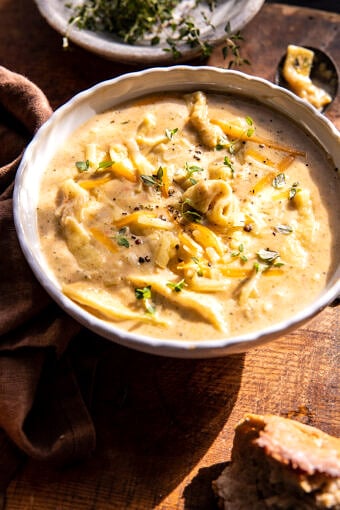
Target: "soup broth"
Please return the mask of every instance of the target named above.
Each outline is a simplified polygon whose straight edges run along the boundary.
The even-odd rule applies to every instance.
[[[257,102],[233,95],[222,95],[196,91],[191,93],[173,93],[144,97],[93,117],[77,130],[58,151],[46,170],[42,181],[38,214],[39,233],[44,254],[65,295],[92,313],[125,329],[161,338],[212,339],[241,334],[269,326],[295,314],[313,300],[325,286],[340,249],[339,234],[334,227],[340,216],[339,175],[319,145],[290,120]]]

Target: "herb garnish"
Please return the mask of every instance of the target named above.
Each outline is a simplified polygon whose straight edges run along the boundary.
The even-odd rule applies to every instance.
[[[84,161],[77,161],[75,164],[75,165],[80,172],[83,172],[89,170],[90,166],[90,161],[88,160]]]
[[[192,221],[197,223],[201,223],[203,218],[201,213],[194,209],[191,204],[191,199],[187,198],[183,201],[182,206],[182,214],[184,217],[189,219],[189,221]]]
[[[244,254],[244,245],[241,243],[239,246],[237,252],[236,250],[231,252],[231,257],[240,257],[240,259],[243,263],[244,262],[248,261],[248,257]]]
[[[125,235],[128,228],[124,227],[119,230],[117,235],[116,236],[116,240],[118,245],[124,247],[129,248],[130,246],[130,245],[129,241]]]
[[[96,169],[105,169],[111,167],[115,162],[111,160],[105,160],[107,161],[102,161],[98,164],[98,168]]]
[[[256,254],[259,260],[264,266],[263,271],[265,271],[271,268],[272,267],[280,267],[284,265],[284,263],[282,262],[277,261],[277,260],[280,256],[279,252],[267,249],[261,249]],[[260,266],[257,261],[254,265],[256,272],[260,271]]]
[[[204,273],[203,267],[200,261],[197,257],[192,257],[192,261],[197,265],[197,273],[196,271],[197,276],[202,277]]]
[[[234,167],[233,167],[232,163],[228,157],[226,156],[225,155],[223,164],[229,167],[231,171],[231,176],[234,177],[235,171]]]
[[[253,121],[251,117],[247,116],[246,117],[246,121],[249,127],[246,132],[247,136],[247,137],[251,137],[254,133],[255,130],[253,126]]]
[[[291,226],[287,225],[284,225],[280,224],[275,226],[275,230],[279,233],[286,235],[287,235],[293,232],[293,228]]]
[[[158,178],[152,175],[153,176],[145,175],[144,174],[140,176],[143,182],[146,186],[155,186],[159,187],[161,183],[160,182]]]
[[[223,58],[226,59],[230,52],[233,58],[229,61],[228,68],[235,66],[240,66],[244,64],[250,65],[250,61],[241,57],[240,50],[240,46],[237,42],[244,40],[239,31],[235,34],[231,34],[231,29],[230,22],[228,22],[225,27],[224,31],[226,32],[227,36],[225,43],[222,49]]]
[[[220,151],[228,147],[228,151],[229,150],[230,144],[229,140],[224,136],[221,136],[215,148],[218,151]]]
[[[285,175],[284,173],[280,173],[273,179],[272,184],[272,186],[277,189],[278,189],[282,188],[286,184]]]
[[[140,176],[142,181],[144,185],[151,187],[155,187],[157,191],[163,184],[162,179],[163,181],[163,168],[160,166],[156,174],[150,176],[148,175],[144,175],[144,174]]]
[[[182,280],[176,283],[172,282],[168,282],[167,285],[170,288],[174,291],[177,292],[181,292],[186,284],[184,279],[182,279]]]
[[[150,299],[151,297],[151,287],[150,285],[143,288],[135,288],[135,295],[137,299]]]
[[[194,185],[195,184],[197,183],[197,180],[192,177],[192,174],[197,172],[199,173],[204,171],[205,170],[201,167],[194,165],[189,165],[186,161],[185,165],[185,169],[187,173],[187,178],[189,179],[190,183]]]
[[[88,171],[90,167],[90,162],[88,159],[85,161],[77,161],[75,164],[77,168],[80,172]],[[111,160],[106,160],[100,162],[97,167],[97,170],[102,169],[106,169],[112,166],[115,162]]]
[[[299,189],[298,187],[299,183],[298,182],[294,182],[289,190],[288,197],[289,200],[292,200],[295,196],[297,192],[301,191],[300,187]]]
[[[155,307],[154,305],[151,301],[152,297],[151,289],[151,285],[140,288],[135,288],[135,295],[137,300],[143,300],[144,306],[146,310],[146,312],[150,314],[154,314],[155,312]]]
[[[169,49],[164,49],[164,51],[171,51],[175,59],[181,56],[181,54],[177,48],[177,42],[184,42],[192,48],[199,47],[201,51],[202,57],[208,57],[212,54],[213,47],[210,43],[201,39],[200,34],[200,30],[192,19],[183,19],[179,22],[178,27],[174,26],[174,30],[178,29],[178,36],[173,38],[171,37],[167,38],[167,42],[169,46]]]
[[[173,128],[175,129],[165,129],[165,136],[170,140],[172,140],[173,136],[178,132],[178,128]]]
[[[268,249],[262,249],[257,252],[257,254],[258,258],[262,261],[268,263],[270,263],[277,259],[279,257],[279,253],[276,251],[272,251]]]
[[[161,41],[161,33],[167,32],[166,41],[167,46],[162,50],[171,53],[174,59],[181,57],[181,53],[178,48],[178,44],[187,44],[190,48],[199,47],[202,57],[208,57],[212,52],[213,47],[209,41],[202,38],[200,29],[190,15],[193,10],[200,4],[199,0],[195,1],[193,6],[185,7],[184,12],[179,16],[174,16],[174,10],[180,4],[181,0],[86,0],[77,3],[74,0],[67,3],[66,7],[70,8],[72,14],[69,19],[69,26],[75,25],[80,29],[108,32],[117,36],[125,43],[133,45],[142,39],[149,39],[150,46],[157,46]],[[240,33],[232,34],[230,30],[230,22],[225,27],[226,38],[222,51],[223,57],[227,58],[229,51],[233,57],[228,64],[229,68],[235,65],[250,64],[246,59],[241,58],[239,42],[243,39]],[[206,13],[199,12],[203,24],[210,27],[214,32],[215,28]],[[216,6],[215,0],[208,0],[205,2],[212,13]],[[68,40],[67,35],[63,37],[63,47],[68,48]]]

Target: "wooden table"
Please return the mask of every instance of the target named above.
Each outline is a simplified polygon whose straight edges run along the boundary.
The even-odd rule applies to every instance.
[[[74,363],[79,375],[91,389],[90,409],[97,429],[97,450],[90,461],[60,471],[28,459],[16,474],[8,489],[6,510],[150,510],[214,510],[216,506],[211,489],[211,481],[218,476],[230,456],[234,426],[245,412],[272,413],[288,416],[319,427],[328,433],[340,435],[339,393],[339,307],[329,307],[306,326],[265,346],[243,354],[212,360],[184,360],[161,358],[132,351],[88,334],[72,347]],[[129,71],[129,67],[103,60],[76,47],[64,54],[60,37],[43,20],[31,0],[0,0],[0,60],[1,64],[28,77],[43,89],[55,109],[74,94],[98,81]],[[266,3],[259,14],[243,31],[242,54],[252,62],[241,70],[273,80],[275,66],[288,43],[316,45],[330,53],[335,61],[340,62],[339,28],[340,16],[332,13]],[[340,97],[326,114],[340,128]],[[217,48],[207,64],[226,66]]]

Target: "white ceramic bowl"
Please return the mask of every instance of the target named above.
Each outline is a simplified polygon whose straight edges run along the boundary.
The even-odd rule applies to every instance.
[[[121,330],[117,325],[97,318],[70,300],[61,292],[59,284],[49,268],[40,248],[36,212],[38,201],[40,181],[48,163],[58,148],[77,127],[92,116],[113,107],[119,103],[150,93],[161,91],[200,89],[221,92],[244,94],[258,100],[291,118],[317,139],[333,159],[336,166],[340,169],[340,134],[332,124],[312,107],[291,93],[264,80],[235,71],[230,71],[209,67],[174,66],[169,68],[157,68],[129,74],[101,83],[77,95],[54,113],[38,132],[26,150],[17,174],[14,195],[14,215],[17,232],[21,246],[29,264],[41,284],[57,303],[69,314],[86,327],[104,337],[123,345],[154,354],[187,358],[201,358],[225,355],[244,351],[274,339],[295,329],[320,311],[340,294],[340,257],[337,266],[337,271],[330,279],[323,293],[305,309],[286,320],[266,329],[235,337],[229,337],[217,340],[196,341],[152,338]]]

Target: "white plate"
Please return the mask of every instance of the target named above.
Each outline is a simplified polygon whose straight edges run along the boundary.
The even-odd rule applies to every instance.
[[[163,50],[168,46],[163,42],[156,46],[150,46],[149,42],[145,40],[135,45],[129,45],[121,42],[121,40],[111,34],[80,29],[69,25],[69,20],[72,14],[71,10],[65,6],[68,2],[65,0],[34,0],[41,14],[53,28],[63,35],[67,34],[69,40],[87,50],[97,54],[110,60],[115,60],[131,64],[179,63],[199,56],[200,48],[192,48],[187,45],[177,45],[182,56],[174,61],[172,54]],[[226,36],[225,27],[229,20],[231,33],[235,33],[243,28],[257,13],[263,5],[264,0],[217,0],[212,16],[206,5],[205,10],[214,28],[201,22],[202,18],[201,13],[203,6],[196,7],[193,16],[201,31],[202,39],[214,45],[223,41]],[[188,0],[183,0],[182,7],[188,4]]]

